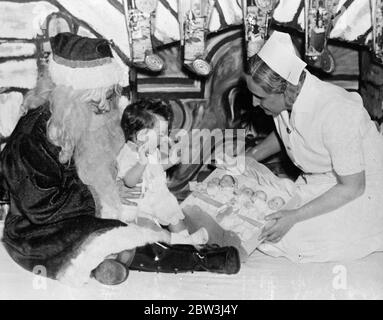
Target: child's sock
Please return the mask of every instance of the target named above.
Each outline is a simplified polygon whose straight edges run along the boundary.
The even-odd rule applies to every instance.
[[[206,229],[205,228],[201,228],[190,236],[189,232],[186,230],[182,230],[181,232],[177,233],[171,233],[171,238],[170,243],[173,244],[186,244],[195,245],[206,244],[208,240],[208,233]]]
[[[195,245],[199,245],[208,243],[209,237],[207,230],[203,227],[201,228],[192,234],[190,236]]]
[[[171,234],[171,238],[170,243],[173,244],[193,244],[190,235],[187,230],[182,230],[182,231],[177,233],[173,232]]]

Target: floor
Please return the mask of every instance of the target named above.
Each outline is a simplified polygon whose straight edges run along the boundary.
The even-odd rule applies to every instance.
[[[383,299],[383,253],[375,253],[361,260],[347,263],[320,263],[299,265],[282,258],[273,258],[256,251],[242,267],[241,271],[237,275],[229,276],[206,273],[170,274],[162,274],[135,272],[131,272],[126,282],[118,286],[112,287],[103,286],[92,279],[86,286],[79,288],[73,288],[65,286],[56,281],[42,278],[24,270],[11,260],[1,245],[0,248],[0,299],[129,299],[133,300],[156,299],[184,299],[197,300],[226,299],[230,300],[255,299]]]

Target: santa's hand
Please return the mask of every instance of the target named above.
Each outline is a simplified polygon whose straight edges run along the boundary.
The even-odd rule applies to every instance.
[[[137,203],[130,200],[138,199],[141,197],[142,193],[141,187],[137,187],[129,188],[125,186],[122,180],[118,180],[117,183],[118,190],[121,203],[128,205],[137,206]]]

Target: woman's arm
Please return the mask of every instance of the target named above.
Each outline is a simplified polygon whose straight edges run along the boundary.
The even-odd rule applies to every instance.
[[[295,223],[328,213],[342,207],[362,195],[365,189],[365,162],[363,148],[363,141],[360,128],[365,120],[363,112],[356,112],[354,108],[347,107],[347,102],[343,103],[336,102],[329,110],[326,118],[321,127],[321,134],[324,147],[328,150],[333,170],[336,174],[337,180],[337,184],[321,195],[296,210],[283,210],[274,214],[270,215],[268,219],[275,221],[274,225],[266,227],[262,235],[270,241],[279,241]],[[363,110],[362,105],[359,110]]]
[[[304,205],[300,208],[293,210],[283,210],[270,215],[266,217],[266,220],[275,220],[276,223],[264,229],[260,237],[271,242],[278,242],[290,229],[295,223],[328,213],[341,207],[361,196],[365,190],[365,172],[363,171],[356,174],[341,176],[337,175],[338,183],[323,194]]]
[[[250,150],[246,153],[246,156],[249,156],[253,158],[258,161],[262,161],[275,154],[281,151],[281,147],[280,142],[274,130],[273,132],[268,135],[261,143],[254,148]]]
[[[296,218],[298,222],[306,220],[323,214],[328,213],[341,207],[361,196],[365,190],[365,171],[359,173],[345,176],[337,176],[338,182],[336,185],[320,196],[311,201],[297,210]]]

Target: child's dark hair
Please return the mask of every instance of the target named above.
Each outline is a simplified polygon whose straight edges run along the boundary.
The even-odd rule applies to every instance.
[[[141,99],[127,106],[124,111],[122,116],[121,123],[121,127],[124,133],[126,141],[133,140],[136,136],[137,132],[141,130],[146,128],[150,129],[154,127],[156,120],[155,115],[160,116],[164,118],[169,124],[170,129],[172,124],[173,118],[173,113],[170,105],[160,100],[148,99]]]

